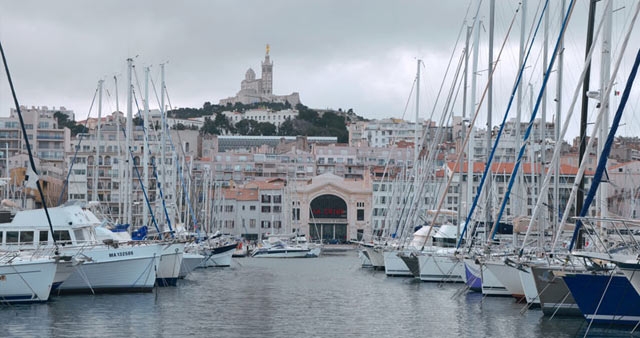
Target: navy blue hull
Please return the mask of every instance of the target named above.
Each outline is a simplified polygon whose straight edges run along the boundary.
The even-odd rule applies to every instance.
[[[619,275],[612,276],[604,275],[580,274],[573,274],[563,277],[586,320],[599,324],[636,325],[640,320],[640,297],[626,277]]]
[[[157,278],[156,281],[157,286],[164,287],[173,286],[177,286],[177,284],[178,278]]]

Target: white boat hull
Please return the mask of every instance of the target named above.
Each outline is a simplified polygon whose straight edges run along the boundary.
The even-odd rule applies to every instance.
[[[30,302],[43,302],[48,300],[53,283],[57,268],[57,263],[53,259],[47,258],[38,258],[28,259],[17,257],[13,259],[0,262],[0,304],[7,303]]]
[[[141,243],[137,244],[120,245],[116,248],[105,246],[99,246],[84,248],[73,248],[65,247],[65,254],[80,254],[85,258],[85,262],[76,266],[75,270],[59,288],[59,292],[125,292],[129,291],[148,292],[152,290],[155,284],[157,270],[162,248],[161,244],[154,244]]]
[[[511,296],[511,294],[507,288],[500,281],[493,272],[488,269],[485,264],[482,264],[481,268],[482,278],[481,276],[482,284],[482,294],[489,296]]]
[[[506,265],[503,261],[490,261],[484,263],[484,267],[490,271],[492,275],[496,277],[499,282],[504,286],[509,294],[514,297],[518,299],[524,299],[524,289],[523,289],[519,273],[519,271],[514,267]]]
[[[522,270],[518,270],[518,275],[519,273],[521,283],[527,302],[527,303],[535,305],[540,305],[539,293],[536,286],[534,277],[530,266],[523,265]]]
[[[184,251],[185,243],[168,243],[162,244],[162,249],[157,273],[156,282],[158,286],[176,286],[179,277]]]
[[[383,250],[380,248],[378,248],[370,246],[363,246],[363,248],[372,265],[374,269],[381,270],[384,268],[384,261]]]
[[[465,272],[464,269],[464,263],[451,252],[423,252],[418,256],[419,266],[419,277],[421,281],[430,282],[464,282],[463,276]]]
[[[364,268],[369,268],[373,267],[373,266],[364,249],[360,249],[358,252],[358,255],[361,262],[361,266]]]
[[[180,272],[178,277],[181,279],[185,278],[186,276],[194,270],[202,263],[205,258],[203,255],[192,253],[184,252]]]
[[[313,249],[296,248],[274,249],[258,248],[252,253],[252,257],[259,258],[305,258],[318,257],[319,253],[319,249]]]
[[[231,266],[232,257],[235,250],[236,244],[231,244],[213,249],[205,249],[202,253],[206,258],[201,262],[200,267],[206,268],[209,267],[227,267]]]
[[[401,251],[394,250],[392,251],[384,251],[383,255],[384,261],[385,274],[388,276],[413,277],[413,274],[405,263],[398,255]]]

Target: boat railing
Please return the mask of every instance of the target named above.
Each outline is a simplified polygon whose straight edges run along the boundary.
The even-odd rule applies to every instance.
[[[599,217],[581,217],[576,219],[582,222],[586,239],[583,248],[590,251],[597,251],[610,253],[627,250],[638,252],[640,249],[640,220],[623,218]]]

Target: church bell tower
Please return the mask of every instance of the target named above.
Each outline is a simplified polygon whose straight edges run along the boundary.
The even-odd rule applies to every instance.
[[[265,59],[262,63],[262,79],[261,77],[262,84],[262,95],[272,95],[273,91],[273,85],[272,81],[273,73],[273,64],[270,60],[269,54],[270,50],[269,44],[266,44],[266,50]]]

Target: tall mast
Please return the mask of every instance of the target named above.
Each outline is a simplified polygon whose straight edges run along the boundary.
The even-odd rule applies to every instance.
[[[487,119],[486,142],[486,161],[488,163],[492,147],[491,141],[492,137],[491,133],[492,129],[492,77],[489,76],[488,81],[487,104]],[[489,74],[492,74],[493,68],[493,47],[494,27],[495,5],[495,0],[491,0],[490,5],[489,47],[488,64],[488,70]],[[491,185],[493,172],[490,167],[486,179],[486,188],[485,192],[486,196],[485,221],[485,224],[492,224],[492,214]]]
[[[517,102],[516,117],[514,125],[515,129],[515,142],[514,149],[520,149],[522,145],[521,127],[523,99],[524,93],[524,87],[522,84],[517,87]],[[522,78],[524,78],[525,71],[523,68],[525,49],[525,33],[527,0],[523,0],[522,4],[521,21],[519,59],[519,69],[521,69]],[[515,191],[517,195],[524,196],[522,186],[522,173],[518,173],[515,179]],[[513,206],[514,214],[519,215],[523,214],[522,202],[517,198],[513,200]]]
[[[118,222],[122,222],[122,218],[123,194],[123,189],[124,183],[123,176],[124,172],[122,156],[121,152],[120,135],[121,134],[119,102],[118,91],[117,78],[118,77],[114,76],[115,89],[116,111],[116,137],[118,165],[118,183],[119,181],[118,190]]]
[[[476,104],[476,93],[478,65],[479,47],[479,36],[481,21],[476,18],[474,28],[474,35],[472,67],[472,77],[471,92],[469,104],[469,110],[470,114],[474,114],[476,110],[475,108]],[[474,174],[473,169],[474,158],[475,134],[472,126],[470,126],[471,130],[468,131],[469,136],[467,158],[467,197],[466,202],[467,210],[470,210],[473,198],[473,178]]]
[[[461,134],[458,141],[459,145],[458,152],[464,151],[461,147],[463,143],[463,139],[466,134],[466,124],[467,96],[468,72],[469,46],[469,42],[472,28],[471,26],[467,26],[464,54],[465,61],[464,70],[463,100],[461,126]],[[462,203],[462,162],[463,160],[461,156],[458,164],[458,201]],[[457,215],[457,238],[460,238],[461,214],[462,208],[458,206]],[[467,206],[468,209],[471,206]]]
[[[579,163],[582,163],[586,149],[587,142],[586,139],[586,134],[588,115],[588,98],[587,93],[589,90],[591,67],[591,61],[589,60],[583,83],[582,94],[582,102],[580,126],[580,130]],[[593,42],[596,2],[599,0],[590,0],[590,4],[589,8],[588,17],[587,38],[585,48],[585,58],[587,58]],[[580,213],[584,202],[584,176],[580,180],[576,198],[576,208],[575,213],[577,217]],[[582,231],[579,231],[576,245],[576,249],[582,249]]]
[[[143,189],[149,189],[149,131],[150,126],[151,128],[151,123],[149,123],[149,105],[148,101],[149,93],[149,74],[150,70],[149,67],[145,67],[144,106],[144,115],[143,126],[144,138],[143,161],[142,165],[143,175]],[[148,217],[151,210],[147,210],[143,212],[143,225],[148,225]]]
[[[99,201],[98,194],[98,180],[100,159],[101,133],[101,124],[102,104],[103,84],[104,80],[99,80],[98,85],[99,89],[98,106],[98,112],[97,133],[95,142],[96,150],[96,156],[94,160],[92,199],[94,201]]]
[[[540,173],[537,173],[537,169],[535,165],[531,168],[538,180],[536,185],[532,180],[532,186],[537,188],[537,192],[534,192],[537,197],[542,199],[546,205],[548,201],[548,193],[543,196],[537,194],[542,190],[542,178],[544,174],[546,165],[546,122],[547,100],[547,93],[546,86],[542,93],[541,108],[541,114],[539,126],[540,148]],[[548,69],[548,54],[549,17],[549,13],[547,10],[544,14],[544,33],[543,56],[543,77],[545,76],[544,72]],[[538,229],[539,233],[538,238],[538,245],[542,248],[544,238],[543,234],[547,224],[546,209],[542,207],[538,220]],[[530,204],[528,207],[532,207]]]
[[[167,190],[166,181],[167,183],[166,176],[167,171],[166,168],[166,145],[167,141],[166,138],[166,134],[169,130],[166,130],[166,121],[164,101],[165,99],[165,65],[164,63],[160,65],[161,71],[161,93],[160,104],[161,124],[162,122],[161,131],[161,148],[160,146],[161,161],[159,166],[156,166],[160,169],[161,175],[160,180],[160,186],[163,191],[166,191],[171,199],[176,194],[171,189]],[[172,206],[173,205],[170,200],[169,202]],[[175,184],[173,186],[175,189]]]
[[[560,49],[561,51],[558,56],[557,80],[556,93],[556,102],[555,125],[555,138],[556,142],[563,142],[560,138],[562,107],[562,94],[563,72],[564,39],[562,35],[560,43]],[[559,188],[560,166],[560,161],[555,161],[555,175],[556,179],[554,179],[554,204],[552,222],[554,229],[553,233],[555,234],[556,227],[558,226],[560,205],[559,202]],[[565,13],[566,0],[562,0],[560,13]]]
[[[125,195],[127,199],[127,203],[124,204],[126,209],[126,223],[132,225],[132,205],[133,199],[132,192],[132,167],[133,163],[129,160],[132,143],[133,124],[132,115],[132,101],[133,97],[132,75],[133,59],[130,58],[126,60],[128,64],[127,77],[127,110],[126,133],[126,156],[127,160],[125,161],[126,165],[126,177],[124,182],[126,190]]]
[[[417,176],[417,165],[419,153],[418,139],[419,127],[419,105],[420,83],[420,66],[421,60],[419,59],[417,60],[416,91],[416,108],[415,115],[414,138],[414,170]],[[414,180],[417,181],[417,179]]]
[[[606,93],[611,71],[611,47],[612,25],[612,6],[606,6],[606,10],[604,14],[604,21],[602,45],[602,53],[600,79],[600,93],[599,100],[601,105],[600,109],[602,116],[602,121],[600,125],[600,134],[598,138],[598,157],[600,157],[604,148],[604,143],[608,136],[609,120],[609,104],[604,105]],[[608,216],[607,199],[608,193],[607,184],[600,184],[598,191],[597,208],[600,213],[600,217],[606,218]],[[605,101],[610,103],[610,100]]]

